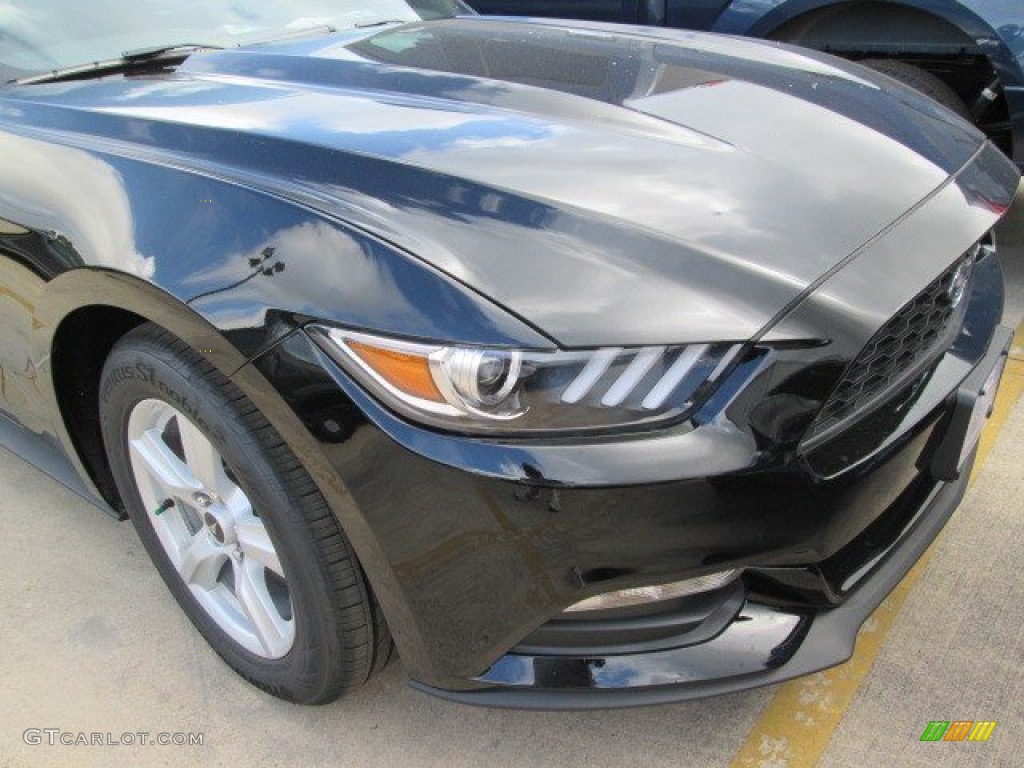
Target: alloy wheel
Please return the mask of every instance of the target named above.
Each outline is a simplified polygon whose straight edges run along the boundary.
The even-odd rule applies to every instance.
[[[128,443],[132,474],[154,530],[175,569],[201,607],[219,627],[246,650],[269,660],[287,655],[294,643],[295,629],[292,601],[280,559],[263,521],[210,440],[188,417],[163,400],[145,399],[133,407],[128,424]]]

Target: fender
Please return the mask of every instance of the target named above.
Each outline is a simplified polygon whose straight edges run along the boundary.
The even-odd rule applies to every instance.
[[[204,354],[227,376],[309,318],[358,327],[374,326],[400,336],[426,334],[472,343],[503,345],[526,343],[548,348],[551,342],[477,293],[397,247],[326,212],[292,201],[279,189],[257,189],[225,167],[190,167],[175,157],[97,135],[0,123],[0,156],[4,157],[0,191],[0,247],[8,257],[0,281],[5,286],[3,318],[22,330],[22,348],[0,353],[0,366],[17,379],[23,401],[13,415],[36,433],[46,428],[37,415],[50,412],[55,399],[50,360],[55,336],[63,320],[82,307],[105,306],[125,310],[162,325]],[[438,306],[452,308],[450,313],[437,313]]]
[[[273,346],[310,318],[354,326],[372,326],[397,335],[431,334],[474,343],[551,345],[551,341],[472,290],[389,243],[330,214],[288,199],[279,189],[257,189],[225,168],[182,167],[174,158],[135,155],[131,146],[83,134],[66,134],[58,145],[50,131],[45,143],[21,126],[0,126],[0,147],[5,172],[0,179],[0,247],[10,259],[0,262],[0,283],[11,288],[10,307],[30,334],[19,354],[31,361],[36,412],[52,414],[48,424],[33,424],[32,431],[53,436],[92,496],[102,498],[60,413],[51,355],[59,329],[78,309],[102,307],[126,311],[164,327],[201,353],[248,396],[293,450],[338,517],[377,590],[386,615],[398,625],[403,606],[389,596],[390,570],[343,482],[306,427],[256,368],[245,363]]]

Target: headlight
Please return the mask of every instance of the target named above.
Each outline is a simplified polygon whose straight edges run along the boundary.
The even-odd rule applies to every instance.
[[[334,328],[312,326],[307,329],[352,376],[391,408],[419,422],[462,432],[503,433],[585,431],[637,425],[683,417],[698,407],[737,356],[742,344],[725,343],[629,348],[619,347],[580,351],[539,351],[479,348],[410,342]]]

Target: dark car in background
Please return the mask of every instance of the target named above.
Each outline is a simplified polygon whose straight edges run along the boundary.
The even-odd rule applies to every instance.
[[[857,61],[924,92],[976,124],[1019,165],[1024,166],[1024,2],[1014,0],[468,0],[480,13],[566,18],[700,30],[754,37],[808,47]]]
[[[1015,197],[1019,171],[982,133],[921,94],[833,56],[746,39],[677,31],[479,17],[454,0],[49,0],[0,10],[0,430],[5,443],[116,516],[129,518],[170,591],[210,646],[243,677],[284,700],[321,703],[366,680],[397,648],[415,686],[462,702],[544,708],[621,706],[675,700],[764,685],[839,663],[851,654],[858,628],[936,536],[961,500],[1012,337],[1002,325],[1003,281],[993,229]],[[154,653],[170,628],[152,628]],[[45,508],[26,524],[49,525]]]

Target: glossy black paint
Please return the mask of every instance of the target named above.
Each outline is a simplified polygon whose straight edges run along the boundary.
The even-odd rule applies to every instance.
[[[69,146],[57,152],[71,186],[84,163],[86,178],[108,178],[109,228],[134,216],[151,223],[132,233],[104,232],[120,250],[144,254],[139,264],[111,264],[126,271],[162,270],[155,278],[183,302],[205,293],[196,310],[215,325],[260,325],[263,318],[236,316],[264,293],[280,297],[268,309],[328,312],[325,319],[356,326],[374,325],[356,310],[363,290],[342,302],[361,266],[393,259],[385,269],[426,270],[425,280],[441,283],[437,270],[477,290],[565,346],[748,339],[807,286],[933,190],[982,147],[982,137],[909,91],[892,95],[835,59],[713,37],[581,35],[568,29],[466,18],[282,46],[194,55],[174,76],[63,83],[14,89],[0,108],[0,122],[29,137],[42,131]],[[404,324],[393,319],[381,330],[491,344],[547,345],[549,340],[514,324],[484,300],[471,313],[492,316],[444,324],[420,310]],[[248,261],[273,242],[287,270],[271,279],[233,285],[251,273]],[[346,234],[291,207],[263,212],[269,194],[290,198],[348,226]],[[89,265],[111,261],[106,242],[90,242],[85,224],[70,238]],[[35,170],[33,139],[10,135],[3,151]],[[326,268],[303,269],[301,247],[338,252]],[[9,219],[35,229],[62,231],[62,225],[12,210]],[[219,232],[217,222],[236,219],[266,222],[246,233]],[[547,73],[543,80],[517,63],[541,60]],[[401,317],[410,298],[397,295],[392,318]],[[841,188],[846,216],[829,215]],[[221,187],[228,180],[262,193]],[[124,200],[144,200],[126,215]],[[614,323],[594,324],[594,315],[613,317]],[[73,198],[99,202],[97,191]],[[573,282],[585,270],[585,292]],[[108,166],[105,176],[86,157]]]
[[[967,485],[967,475],[935,492],[918,515],[900,531],[899,546],[887,551],[868,580],[842,606],[811,612],[796,606],[759,603],[756,597],[744,604],[726,630],[707,642],[649,654],[619,654],[612,656],[546,656],[518,653],[505,656],[483,676],[496,685],[479,690],[451,691],[413,682],[418,689],[464,704],[549,710],[644,706],[722,694],[781,682],[839,664],[852,656],[857,630],[927,548],[960,503]]]
[[[860,536],[881,520],[902,521],[916,513],[907,490],[928,483],[927,461],[948,418],[947,399],[989,347],[1003,299],[996,257],[979,264],[967,315],[974,342],[962,341],[938,362],[910,402],[913,418],[891,418],[859,456],[842,442],[804,449],[799,417],[759,406],[773,396],[823,400],[846,364],[889,316],[991,228],[1013,198],[1018,174],[982,137],[909,92],[889,93],[833,59],[713,37],[580,31],[565,26],[459,19],[194,57],[176,71],[0,89],[0,407],[32,432],[51,436],[97,486],[97,447],[69,426],[87,403],[75,375],[54,376],[69,345],[92,343],[61,334],[81,312],[113,308],[163,325],[204,354],[254,401],[311,473],[348,534],[380,600],[409,672],[424,685],[459,690],[486,688],[489,667],[567,605],[604,590],[704,574],[736,565],[786,570],[764,580],[810,613],[843,599],[838,554],[871,550]],[[540,441],[475,439],[423,429],[394,416],[346,377],[306,328],[313,321],[458,343],[539,348],[723,340],[750,342],[743,361],[693,421],[639,434]],[[741,118],[737,102],[757,105],[759,122]],[[544,60],[548,79],[516,63]]]
[[[740,392],[715,421],[612,440],[495,441],[439,434],[405,423],[374,402],[300,330],[253,363],[321,441],[326,457],[341,477],[352,502],[348,511],[372,534],[387,575],[367,567],[374,585],[393,580],[381,598],[399,597],[413,625],[392,627],[412,677],[435,687],[459,689],[540,624],[570,604],[596,593],[647,583],[676,580],[733,567],[793,567],[826,561],[849,546],[880,517],[906,521],[915,515],[922,498],[915,487],[928,482],[922,469],[948,415],[946,400],[989,346],[949,354],[934,368],[911,402],[893,402],[891,412],[909,411],[910,418],[887,418],[887,431],[877,430],[871,456],[851,456],[842,438],[801,457],[795,442],[769,441],[752,429],[752,413],[768,393],[781,397],[794,382],[788,374],[822,359],[822,348],[776,351],[756,361],[756,371],[737,369],[743,387],[727,382],[723,389]],[[1002,282],[996,260],[980,264],[969,317],[1002,305]],[[842,591],[838,586],[866,557],[830,576],[814,575],[814,604],[830,604]],[[812,469],[815,462],[837,462],[847,471],[827,481]],[[329,437],[327,424],[340,425]]]

